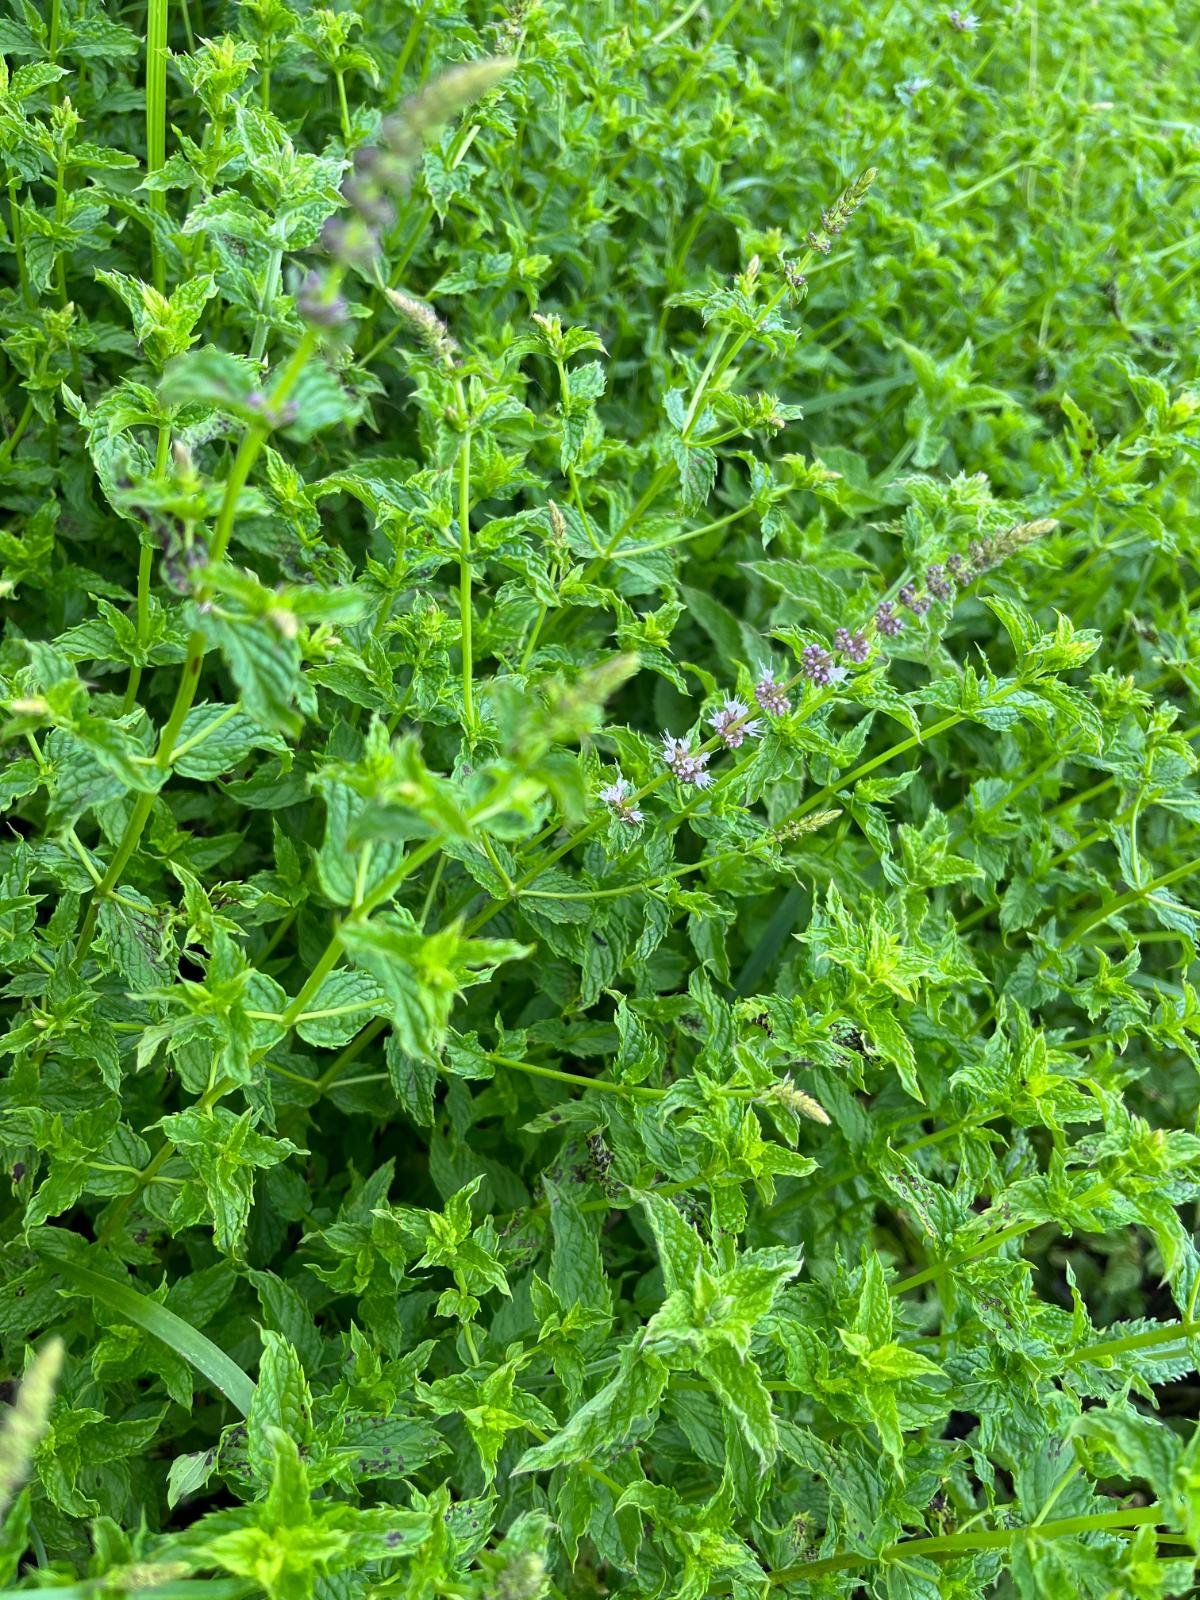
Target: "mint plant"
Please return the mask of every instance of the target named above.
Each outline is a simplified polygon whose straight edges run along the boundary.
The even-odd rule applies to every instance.
[[[1013,11],[669,5],[220,3],[13,3],[0,21],[3,171],[0,603],[3,1260],[0,1563],[3,1592],[146,1593],[164,1600],[545,1600],[549,1597],[1168,1597],[1194,1593],[1200,1538],[1196,913],[1195,502],[1200,454],[1187,8]]]

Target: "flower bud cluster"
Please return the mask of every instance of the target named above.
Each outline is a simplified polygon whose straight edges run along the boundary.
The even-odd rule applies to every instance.
[[[909,580],[899,588],[895,602],[884,600],[877,605],[873,620],[874,632],[882,639],[896,638],[905,628],[898,605],[918,617],[926,614],[935,599],[944,601],[1019,548],[1057,525],[1052,519],[1013,525],[1002,533],[972,542],[966,559],[955,553],[927,568],[923,587]],[[812,642],[801,649],[797,679],[781,683],[768,663],[760,664],[753,690],[754,705],[769,719],[784,717],[793,709],[788,689],[801,677],[820,689],[832,687],[849,677],[849,665],[861,666],[871,657],[871,639],[867,630],[838,627],[832,636],[830,649]],[[714,779],[708,767],[712,751],[693,747],[691,738],[662,733],[661,760],[678,782],[701,791],[712,787]],[[766,723],[746,701],[728,694],[719,709],[707,719],[717,740],[728,750],[739,750],[747,740],[761,737]],[[616,819],[630,827],[641,826],[645,815],[635,804],[628,780],[620,776],[598,795]],[[562,514],[551,504],[552,524]]]
[[[827,256],[832,248],[832,240],[841,233],[862,204],[877,175],[877,169],[869,168],[856,178],[839,196],[831,206],[822,211],[820,229],[809,232],[806,241],[809,248]]]
[[[346,207],[326,220],[321,236],[322,248],[347,265],[369,271],[381,251],[381,235],[394,223],[396,215],[394,197],[407,195],[424,146],[455,113],[496,86],[513,67],[509,58],[495,58],[462,64],[447,71],[409,99],[382,123],[379,144],[357,149],[340,191]]]
[[[897,602],[915,616],[923,615],[935,600],[945,601],[1033,540],[1050,531],[1057,525],[1055,519],[1042,519],[1013,525],[999,534],[986,536],[970,543],[966,557],[952,552],[943,563],[933,563],[925,570],[923,591],[913,582],[906,582],[897,592]],[[875,625],[878,632],[885,637],[894,637],[902,632],[904,623],[893,602],[883,601],[876,610]],[[838,640],[846,630],[839,630]]]

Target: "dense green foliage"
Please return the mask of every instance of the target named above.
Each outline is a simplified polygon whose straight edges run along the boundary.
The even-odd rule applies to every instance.
[[[1197,1066],[1195,753],[1200,396],[1194,381],[1200,138],[1187,59],[1200,37],[1197,0],[1021,3],[976,17],[912,4],[368,0],[324,10],[278,0],[7,0],[0,22],[3,208],[0,589],[3,1264],[0,1588],[152,1592],[163,1600],[536,1600],[582,1596],[1152,1600],[1191,1593],[1200,1533]]]

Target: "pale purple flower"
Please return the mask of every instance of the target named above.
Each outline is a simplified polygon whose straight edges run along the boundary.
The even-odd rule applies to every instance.
[[[857,665],[867,660],[870,653],[870,644],[866,634],[861,631],[850,632],[847,628],[839,628],[834,635],[835,648],[849,660]]]
[[[772,716],[782,716],[790,710],[790,703],[783,686],[776,681],[773,671],[769,666],[764,665],[759,668],[760,675],[754,690],[755,699],[760,707]]]
[[[726,697],[724,704],[708,721],[727,749],[738,749],[747,738],[755,738],[760,736],[762,729],[761,719],[749,717],[749,706],[736,697]]]
[[[803,649],[801,656],[801,668],[806,677],[818,687],[824,687],[842,681],[847,675],[846,668],[834,665],[833,658],[829,652],[818,645],[810,644]]]
[[[973,13],[960,11],[956,8],[948,11],[947,18],[952,28],[963,33],[972,33],[978,30],[979,20]]]
[[[645,818],[641,809],[633,805],[630,798],[631,787],[627,780],[619,776],[611,785],[600,791],[599,799],[609,807],[617,819],[628,826],[639,827]]]
[[[664,734],[662,758],[668,768],[680,782],[691,785],[699,789],[705,789],[713,783],[713,776],[705,770],[710,755],[702,751],[692,752],[689,740]]]
[[[895,637],[903,631],[903,620],[895,613],[895,609],[891,602],[884,601],[878,607],[875,614],[875,623],[879,632],[886,637]]]

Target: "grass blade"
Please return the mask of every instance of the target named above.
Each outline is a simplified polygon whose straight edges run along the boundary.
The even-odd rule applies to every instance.
[[[53,1265],[72,1286],[86,1296],[93,1298],[171,1347],[224,1394],[243,1416],[248,1414],[255,1390],[254,1382],[222,1349],[170,1310],[129,1287],[72,1262],[56,1259]]]

